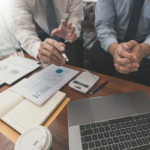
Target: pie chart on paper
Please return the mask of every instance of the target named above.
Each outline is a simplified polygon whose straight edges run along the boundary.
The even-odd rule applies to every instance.
[[[58,69],[57,71],[56,69],[56,73],[60,74],[64,71],[62,69]]]
[[[0,71],[3,71],[7,69],[9,67],[5,66],[1,66],[0,69]]]

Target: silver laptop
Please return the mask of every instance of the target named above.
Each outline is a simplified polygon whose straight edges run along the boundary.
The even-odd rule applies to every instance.
[[[109,96],[92,98],[79,100],[69,102],[67,106],[68,112],[69,139],[69,150],[125,150],[123,149],[130,150],[150,150],[150,99],[147,94],[143,91],[139,91],[133,92],[128,93]]]

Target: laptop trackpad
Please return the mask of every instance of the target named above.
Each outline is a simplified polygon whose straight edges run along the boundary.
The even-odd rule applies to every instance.
[[[127,116],[140,113],[149,112],[150,110],[149,105],[150,107],[150,100],[146,93],[142,91],[137,91],[139,92],[134,92],[130,93],[120,94],[109,96],[104,97],[100,98],[96,98],[90,99],[90,103],[92,108],[93,116],[94,114],[95,121],[99,121],[103,120],[110,119]]]
[[[84,124],[92,122],[95,122],[91,107],[89,100],[90,99],[84,99],[80,100],[72,101],[67,104],[68,114],[68,120],[69,126],[72,126]]]

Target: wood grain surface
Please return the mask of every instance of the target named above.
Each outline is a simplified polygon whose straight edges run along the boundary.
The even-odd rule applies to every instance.
[[[66,95],[72,99],[70,100],[74,100],[92,97],[105,96],[121,93],[131,92],[133,91],[144,90],[150,97],[150,87],[145,86],[141,85],[131,82],[123,80],[108,76],[93,72],[89,71],[99,76],[100,76],[100,79],[96,84],[88,93],[84,94],[74,90],[70,88],[68,84],[67,84],[60,90],[68,94]],[[69,150],[68,139],[68,129],[67,112],[67,108],[66,106],[54,121],[49,127],[48,129],[49,129],[53,136],[53,141],[52,146],[53,150]],[[0,132],[0,150],[14,150],[14,147],[15,145],[3,135]],[[94,88],[100,85],[106,81],[109,83],[100,90],[98,92],[91,96],[89,94]],[[89,70],[86,70],[74,67],[67,65],[64,66],[80,71],[80,73],[84,71],[88,71]],[[2,92],[10,87],[10,86],[6,85],[1,88],[0,87],[0,92]],[[37,72],[43,69],[42,68],[42,67],[40,68],[26,76],[27,77],[28,77]],[[26,58],[34,59],[34,58],[28,55],[25,55]],[[12,86],[22,79],[19,80],[13,84],[11,86]]]

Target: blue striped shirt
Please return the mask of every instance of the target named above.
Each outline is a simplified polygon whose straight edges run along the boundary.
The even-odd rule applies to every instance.
[[[96,9],[95,14],[96,12],[95,24],[95,28],[97,35],[97,37],[101,44],[102,48],[106,51],[108,51],[109,46],[113,43],[118,43],[118,38],[120,41],[124,41],[125,36],[128,26],[134,0],[98,0],[97,2]],[[150,47],[150,0],[145,0],[145,2],[142,10],[140,19],[136,36],[135,40],[138,42],[143,41],[149,45]]]

